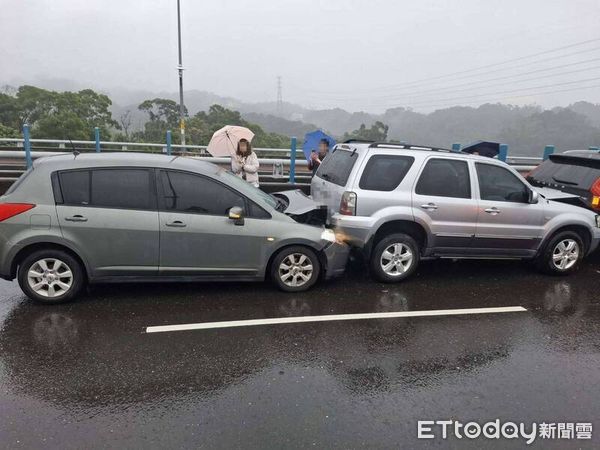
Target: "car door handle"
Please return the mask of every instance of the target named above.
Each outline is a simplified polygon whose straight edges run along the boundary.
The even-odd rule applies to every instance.
[[[439,207],[435,204],[433,203],[430,203],[421,205],[422,210],[423,209],[430,210],[437,210],[438,208]]]
[[[494,207],[486,209],[485,208],[485,212],[489,214],[496,215],[500,213],[501,212],[498,208]]]
[[[88,219],[85,217],[81,215],[73,215],[75,216],[67,217],[65,219],[66,221],[77,222],[87,222]]]
[[[184,222],[177,220],[175,220],[175,221],[167,223],[166,222],[166,226],[171,227],[186,227],[186,225]]]

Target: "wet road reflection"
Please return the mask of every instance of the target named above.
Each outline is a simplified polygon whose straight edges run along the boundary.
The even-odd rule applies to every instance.
[[[504,417],[511,420],[572,419],[592,420],[598,417],[599,390],[588,390],[600,381],[600,264],[596,259],[571,278],[545,277],[518,263],[440,261],[423,265],[417,278],[400,285],[385,285],[368,281],[360,265],[355,265],[344,279],[319,286],[309,293],[285,295],[260,284],[115,285],[94,287],[81,302],[49,307],[24,300],[13,282],[0,284],[0,379],[3,422],[0,431],[10,441],[37,445],[51,438],[56,447],[94,442],[111,429],[109,446],[138,446],[141,441],[154,445],[224,447],[306,446],[315,443],[325,447],[390,446],[415,441],[417,419],[482,418]],[[296,324],[147,335],[143,329],[151,325],[313,315],[521,305],[529,312],[482,316],[440,317]]]

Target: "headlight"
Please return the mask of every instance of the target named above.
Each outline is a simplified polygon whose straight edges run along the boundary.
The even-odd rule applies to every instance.
[[[330,229],[324,229],[321,235],[321,239],[327,241],[332,242],[336,242],[336,237],[334,231]]]
[[[600,227],[600,215],[597,215],[595,217],[596,225],[599,229]]]

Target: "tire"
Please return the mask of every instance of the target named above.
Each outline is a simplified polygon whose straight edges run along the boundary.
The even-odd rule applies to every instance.
[[[27,296],[33,300],[47,304],[54,304],[63,303],[73,300],[81,291],[85,284],[86,280],[82,266],[75,258],[65,251],[53,249],[35,251],[26,257],[19,265],[17,277],[20,287]]]
[[[541,252],[536,259],[536,265],[542,272],[553,275],[567,275],[576,271],[579,267],[581,261],[585,254],[585,245],[580,235],[573,231],[563,231],[551,237]]]
[[[287,292],[301,292],[310,289],[317,281],[320,275],[321,265],[315,252],[307,247],[301,246],[292,246],[284,249],[278,253],[272,261],[270,274],[271,279],[280,290]]]
[[[401,233],[388,235],[377,243],[371,255],[370,262],[371,273],[377,280],[388,283],[392,283],[401,281],[411,276],[416,270],[420,261],[420,250],[418,244],[411,236]]]

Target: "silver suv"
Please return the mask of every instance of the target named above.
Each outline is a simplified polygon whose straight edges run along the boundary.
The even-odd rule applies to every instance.
[[[294,292],[309,289],[320,277],[327,278],[343,273],[348,253],[347,245],[338,243],[332,230],[297,222],[286,214],[295,215],[282,200],[268,195],[215,165],[193,159],[158,155],[128,154],[74,154],[39,159],[0,199],[0,277],[9,280],[17,278],[23,291],[33,299],[48,303],[57,303],[74,298],[86,283],[125,281],[261,280],[269,276],[281,290]]]
[[[574,271],[583,257],[598,246],[600,239],[600,216],[574,204],[578,203],[576,196],[548,189],[533,188],[515,169],[498,160],[435,148],[400,144],[351,142],[336,146],[320,167],[311,183],[311,193],[314,200],[327,204],[331,215],[330,222],[344,235],[346,241],[364,250],[374,276],[382,281],[391,282],[402,280],[414,273],[421,259],[444,257],[451,258],[498,258],[533,259],[543,271],[562,274]]]

